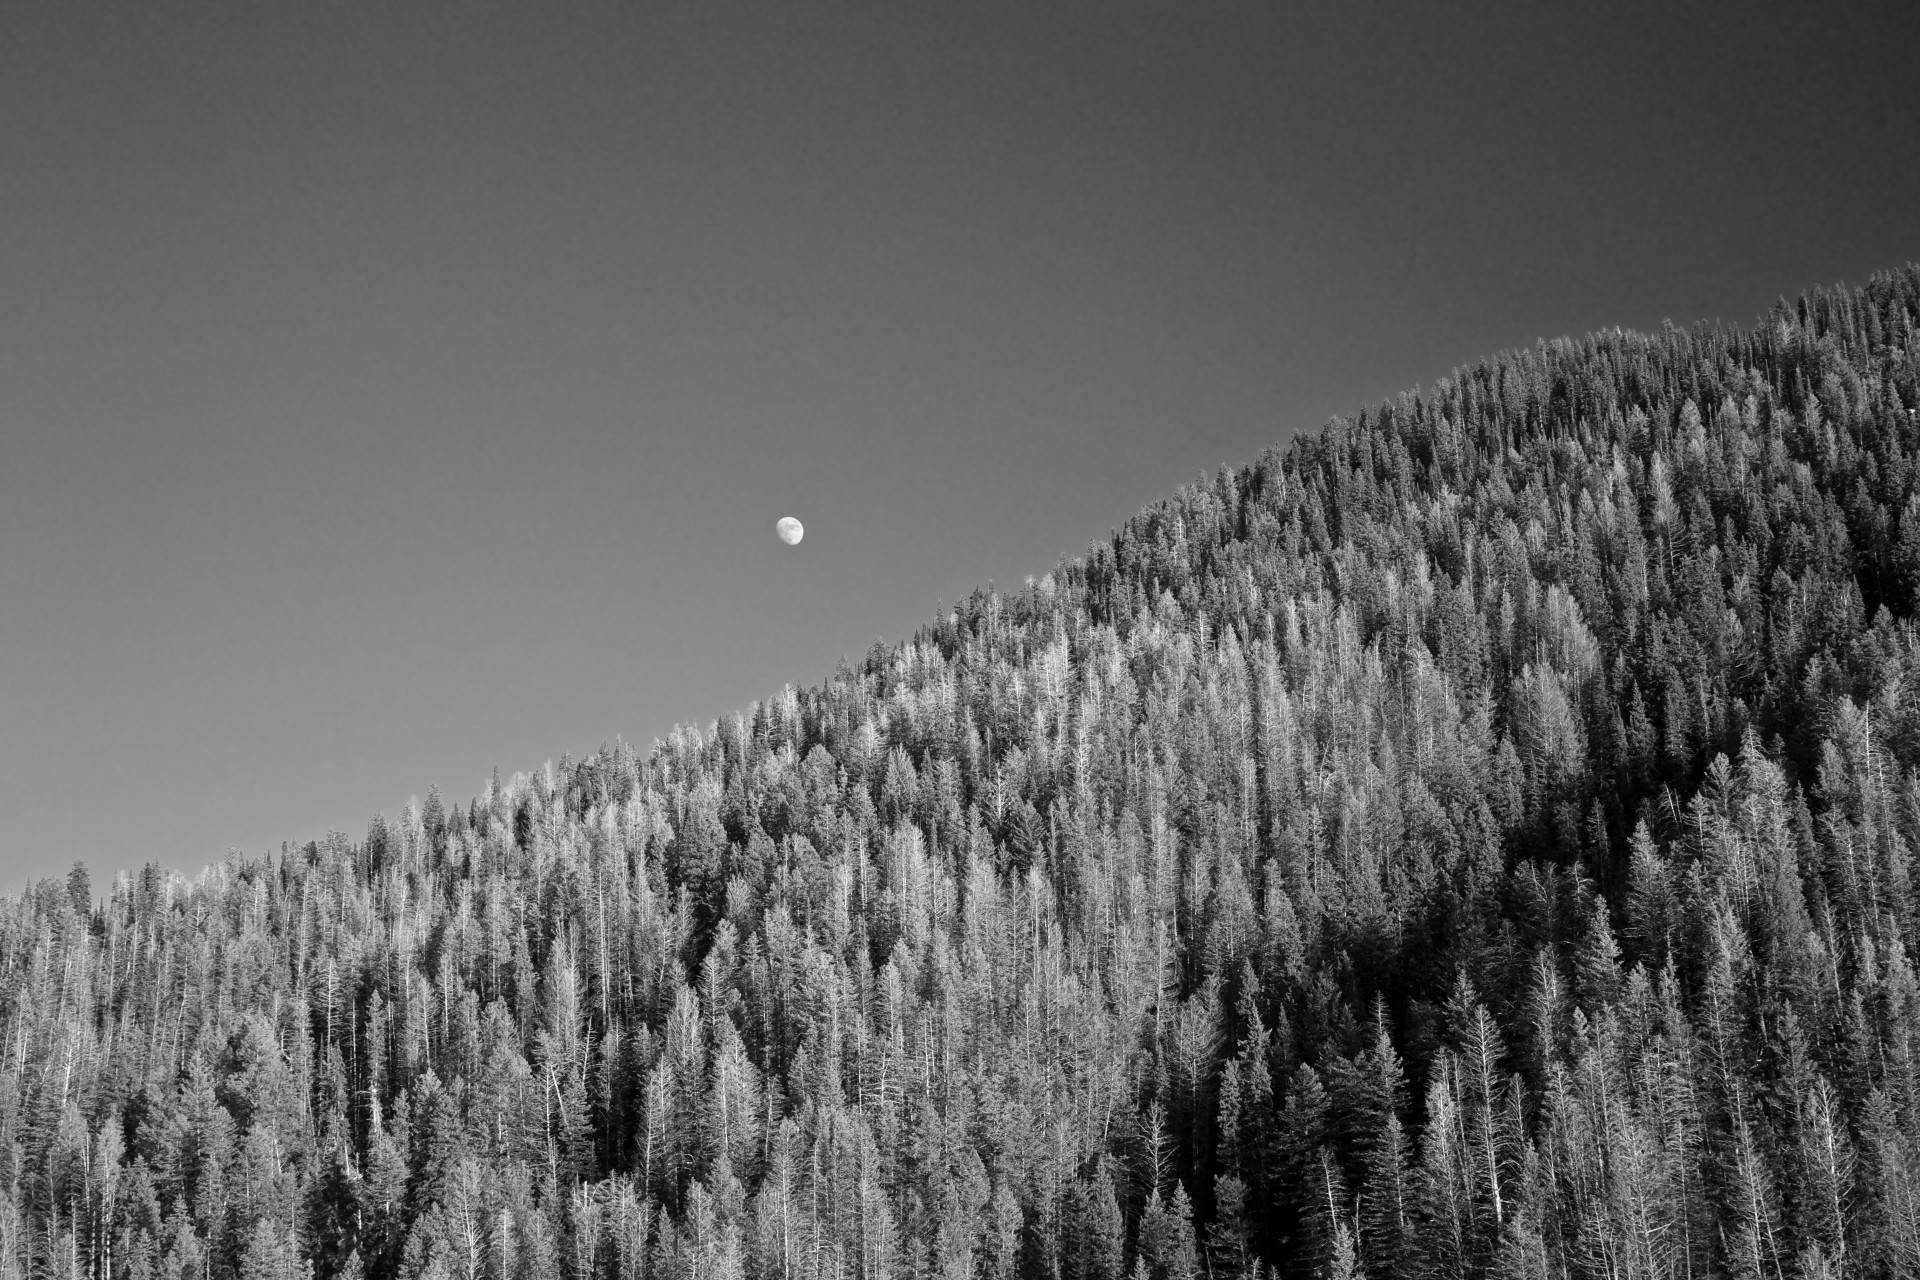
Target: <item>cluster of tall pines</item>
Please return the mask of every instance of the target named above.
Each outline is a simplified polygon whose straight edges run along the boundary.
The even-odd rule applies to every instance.
[[[490,785],[463,805],[432,794],[366,829],[184,877],[152,864],[97,897],[83,868],[0,905],[0,1280],[894,1280],[1233,1280],[1238,1277],[1887,1278],[1920,1274],[1920,677],[1920,266],[1780,305],[1757,327],[1607,333],[1510,352],[1187,488],[1019,593],[979,592],[910,640],[644,753],[622,744]]]

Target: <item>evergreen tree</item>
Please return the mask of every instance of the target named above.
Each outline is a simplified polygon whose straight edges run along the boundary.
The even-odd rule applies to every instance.
[[[427,801],[267,860],[234,856],[194,880],[149,865],[96,897],[84,866],[0,904],[0,1278],[463,1280],[921,1276],[1098,1280],[1195,1276],[1894,1277],[1920,1273],[1920,914],[1911,862],[1920,837],[1920,497],[1920,267],[1814,293],[1755,327],[1608,333],[1506,353],[1183,489],[1020,592],[978,591],[912,637],[715,724],[493,780],[464,805]]]

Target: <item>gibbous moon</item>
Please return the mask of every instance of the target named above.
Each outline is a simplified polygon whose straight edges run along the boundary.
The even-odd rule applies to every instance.
[[[790,546],[800,543],[804,535],[804,527],[798,519],[788,516],[780,519],[776,525],[776,532],[782,542]]]

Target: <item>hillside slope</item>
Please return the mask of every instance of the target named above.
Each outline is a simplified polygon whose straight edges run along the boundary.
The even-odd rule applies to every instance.
[[[1852,291],[1814,291],[1755,328],[1604,334],[1507,353],[1185,490],[1016,596],[978,594],[909,642],[643,754],[622,746],[417,810],[265,861],[234,861],[193,883],[152,866],[95,904],[83,871],[0,907],[0,1278],[781,1277],[1435,1276],[1899,1276],[1920,1270],[1920,1010],[1912,856],[1920,835],[1920,266]]]

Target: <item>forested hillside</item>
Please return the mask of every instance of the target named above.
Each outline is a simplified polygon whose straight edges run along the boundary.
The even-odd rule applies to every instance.
[[[1852,291],[1815,291],[1755,327],[1608,333],[1507,353],[1184,490],[1019,594],[979,593],[905,643],[645,753],[621,746],[492,784],[467,802],[428,797],[365,830],[186,878],[153,865],[96,898],[82,869],[0,906],[0,1276],[164,1280],[853,1277],[1099,1280],[1253,1276],[1890,1277],[1920,1274],[1920,911],[1912,856],[1920,841],[1920,266]]]

